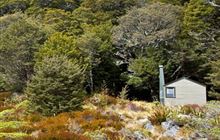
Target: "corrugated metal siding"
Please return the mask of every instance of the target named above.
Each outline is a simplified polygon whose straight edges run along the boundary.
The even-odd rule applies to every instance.
[[[194,104],[202,105],[206,104],[206,87],[198,84],[186,79],[183,79],[181,80],[166,86],[165,89],[166,91],[166,87],[175,87],[176,93],[176,98],[166,98],[165,96],[165,105],[171,106],[176,105]]]

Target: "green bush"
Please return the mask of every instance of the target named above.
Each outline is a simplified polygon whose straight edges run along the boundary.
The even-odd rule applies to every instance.
[[[44,27],[38,22],[34,19],[29,18],[28,16],[19,12],[14,14],[3,16],[0,20],[0,32],[1,36],[0,47],[0,74],[8,85],[10,85],[10,90],[17,92],[22,92],[25,87],[27,82],[33,73],[34,59],[34,55],[42,45],[47,38],[49,34],[48,28]]]
[[[5,91],[9,88],[9,85],[7,84],[5,79],[3,75],[0,74],[0,92]]]
[[[35,74],[32,79],[28,84],[26,91],[27,94],[36,107],[37,111],[38,111],[46,115],[52,115],[73,110],[80,108],[82,100],[84,93],[82,86],[85,78],[84,73],[84,69],[77,62],[73,60],[73,61],[69,60],[66,56],[54,56],[52,57],[47,57],[45,58],[35,66]]]

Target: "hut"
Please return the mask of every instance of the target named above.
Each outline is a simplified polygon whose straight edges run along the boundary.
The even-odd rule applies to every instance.
[[[163,104],[167,106],[184,105],[190,104],[205,105],[207,101],[206,86],[206,85],[200,83],[187,78],[188,77],[183,77],[172,82],[167,84],[165,84],[165,80],[164,76],[163,67],[162,65],[159,66],[160,80],[160,100],[161,104]]]
[[[165,92],[164,100],[164,104],[168,106],[180,105],[193,104],[203,105],[206,104],[207,99],[205,98],[207,97],[206,92],[206,86],[202,84],[192,80],[185,77],[183,77],[181,78],[176,80],[170,83],[164,85],[164,94]]]

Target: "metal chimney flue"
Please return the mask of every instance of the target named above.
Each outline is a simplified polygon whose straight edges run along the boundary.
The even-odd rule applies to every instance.
[[[159,68],[159,86],[160,94],[159,92],[160,96],[159,94],[160,98],[160,103],[164,105],[164,87],[165,83],[164,74],[163,65],[160,65]]]

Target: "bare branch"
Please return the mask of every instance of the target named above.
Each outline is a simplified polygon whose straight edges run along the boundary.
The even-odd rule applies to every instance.
[[[172,78],[175,74],[176,76],[176,74],[180,69],[181,71],[182,66],[179,66],[171,76]]]
[[[216,0],[207,0],[208,3],[212,6],[220,8],[220,5],[216,4],[215,1]]]

